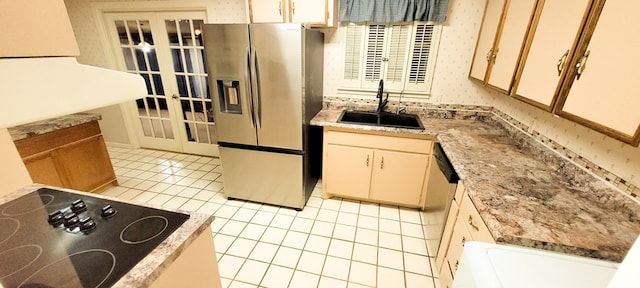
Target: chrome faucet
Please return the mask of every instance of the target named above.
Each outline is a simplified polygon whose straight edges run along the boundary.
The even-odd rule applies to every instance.
[[[381,79],[379,82],[378,90],[377,93],[376,98],[380,99],[379,100],[377,111],[377,113],[379,113],[383,111],[388,102],[388,93],[386,94],[386,98],[384,99],[383,100],[384,81]]]

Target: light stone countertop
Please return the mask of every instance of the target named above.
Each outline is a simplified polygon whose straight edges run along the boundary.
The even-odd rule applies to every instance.
[[[211,233],[210,226],[214,219],[214,215],[181,211],[175,211],[191,215],[189,219],[185,222],[174,232],[122,277],[111,287],[148,287],[167,269],[196,238],[203,233]],[[0,205],[43,187],[89,196],[128,203],[141,206],[145,206],[160,209],[162,208],[144,205],[116,198],[105,196],[99,194],[82,192],[75,190],[38,184],[33,184],[6,195],[0,197]]]
[[[9,128],[8,129],[13,141],[17,141],[28,137],[47,133],[62,129],[79,125],[93,121],[101,120],[101,115],[83,112],[79,113],[76,113],[54,118],[38,121],[17,126]]]
[[[425,130],[405,129],[340,123],[336,123],[342,109],[325,108],[311,120],[312,125],[398,133],[422,134],[436,136],[460,177],[465,184],[470,197],[497,243],[524,246],[619,262],[620,263],[640,232],[640,203],[551,150],[489,111],[468,111],[437,109],[410,111],[419,114]]]

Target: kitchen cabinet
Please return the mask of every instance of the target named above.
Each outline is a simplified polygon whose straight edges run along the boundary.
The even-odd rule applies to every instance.
[[[0,35],[0,39],[3,39],[3,43],[0,47],[0,58],[19,57],[68,56],[79,56],[79,50],[63,0],[31,0],[29,1],[0,1]]]
[[[520,100],[545,110],[551,111],[555,101],[556,90],[560,88],[561,82],[567,72],[568,64],[573,56],[575,49],[575,42],[580,33],[581,28],[593,0],[564,1],[560,0],[545,0],[538,9],[537,16],[532,24],[532,31],[521,62],[516,82],[513,89],[513,96]]]
[[[584,0],[572,1],[548,0],[506,1],[500,14],[501,0],[489,0],[487,6],[469,77],[480,80],[487,85],[526,103],[581,124],[619,140],[637,146],[640,142],[640,115],[635,110],[640,101],[635,95],[640,91],[640,82],[635,80],[636,68],[640,63],[640,57],[635,56],[640,46],[640,40],[631,36],[640,32],[640,20],[629,16],[629,11],[640,7],[640,3],[629,4],[619,0]]]
[[[325,126],[324,139],[323,178],[323,189],[324,197],[336,196],[413,207],[421,207],[427,180],[426,176],[433,140],[406,135],[373,134],[358,130],[335,131]]]
[[[220,277],[219,268],[217,263],[216,256],[212,234],[209,229],[205,229],[189,246],[185,248],[180,255],[150,286],[152,288],[184,287],[187,282],[189,287],[206,287],[217,288],[222,287]],[[186,283],[184,279],[189,279]]]
[[[87,123],[21,139],[14,142],[17,149],[33,181],[39,183],[85,191],[100,191],[112,185],[117,185],[117,180],[97,121],[92,121]]]
[[[289,22],[296,23],[304,23],[311,26],[333,27],[337,25],[336,17],[338,4],[336,0],[315,1],[305,0],[248,0],[248,4],[251,23],[285,23]]]
[[[637,53],[640,48],[640,39],[634,36],[640,34],[640,19],[629,14],[640,9],[640,2],[634,1],[608,0],[606,1],[597,1],[576,50],[576,56],[571,61],[565,82],[559,96],[556,114],[594,129],[617,139],[636,146],[640,143],[640,114],[636,112],[640,104],[640,100],[637,96],[640,92],[640,82],[637,78],[637,69],[640,65],[640,57]]]
[[[487,85],[508,94],[513,81],[531,20],[538,0],[509,1],[490,0],[488,2],[478,42],[474,56],[473,65],[469,76],[483,81]]]
[[[438,252],[436,256],[436,265],[440,278],[441,287],[450,287],[455,275],[465,243],[469,241],[477,241],[491,243],[495,243],[494,239],[479,214],[470,198],[466,193],[466,187],[462,181],[460,181],[456,190],[456,194],[451,207]]]

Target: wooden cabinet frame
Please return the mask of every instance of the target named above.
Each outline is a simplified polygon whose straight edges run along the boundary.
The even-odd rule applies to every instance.
[[[576,66],[581,60],[587,51],[607,0],[589,0],[581,4],[580,8],[585,7],[581,20],[577,28],[568,53],[562,65],[566,65],[560,71],[553,95],[549,93],[551,100],[546,104],[519,94],[517,92],[520,85],[529,56],[537,32],[541,17],[544,11],[545,4],[551,0],[536,0],[530,21],[525,33],[522,47],[509,89],[504,89],[490,85],[489,81],[495,62],[488,60],[486,72],[483,79],[474,78],[472,74],[475,64],[472,62],[469,78],[475,81],[480,81],[487,87],[543,110],[557,115],[602,133],[620,141],[636,146],[640,145],[640,122],[633,133],[628,134],[597,122],[564,110],[565,105],[576,80]],[[491,51],[495,51],[502,36],[504,23],[512,0],[505,0],[504,6],[498,24],[493,45]],[[477,57],[484,57],[480,54],[486,51],[477,51],[481,38],[479,36],[474,55],[474,62],[477,63]],[[487,59],[495,59],[495,52],[491,54]],[[483,17],[483,26],[486,21]],[[481,33],[485,27],[481,27]],[[573,21],[578,19],[572,17]],[[616,111],[609,111],[615,114]]]

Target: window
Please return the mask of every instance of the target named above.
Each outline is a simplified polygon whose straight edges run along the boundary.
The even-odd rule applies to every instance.
[[[385,80],[385,90],[394,93],[406,93],[422,95],[428,95],[430,91],[441,26],[422,22],[400,24],[351,24],[342,27],[344,34],[344,61],[342,82],[339,90],[348,92],[359,91],[376,91],[380,78]]]

